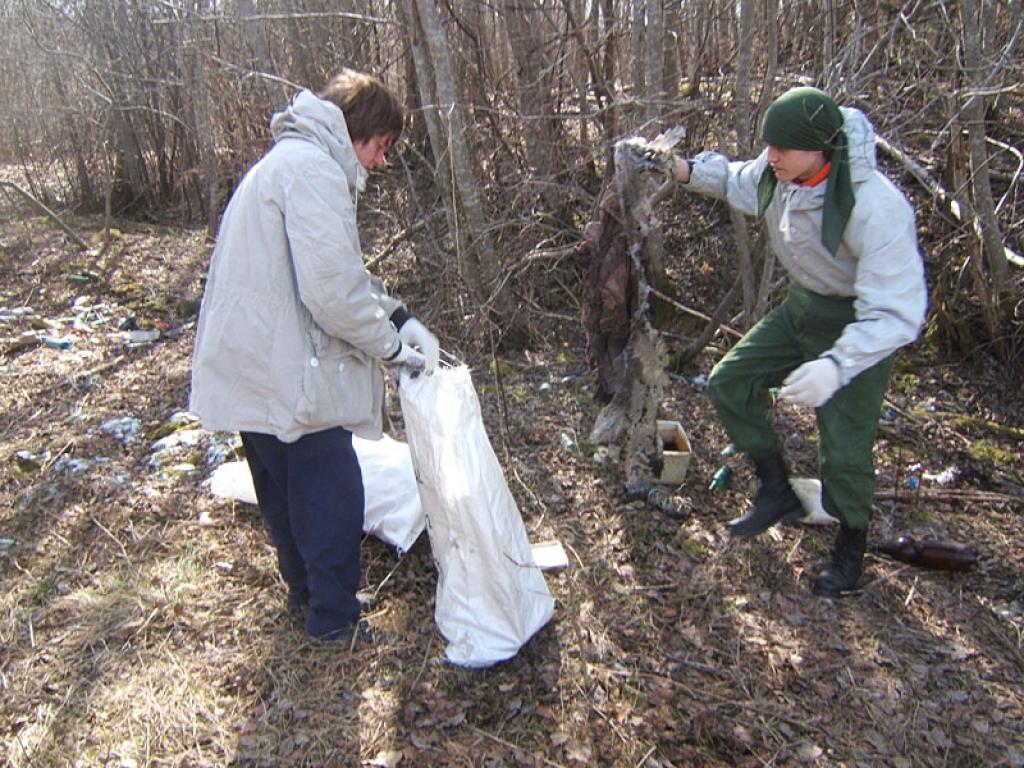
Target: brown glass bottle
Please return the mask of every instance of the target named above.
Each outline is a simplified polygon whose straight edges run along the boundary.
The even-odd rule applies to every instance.
[[[977,562],[977,551],[973,546],[952,542],[929,540],[918,541],[911,537],[902,536],[897,539],[877,543],[870,546],[873,552],[883,554],[902,562],[917,566],[950,571],[969,571]]]

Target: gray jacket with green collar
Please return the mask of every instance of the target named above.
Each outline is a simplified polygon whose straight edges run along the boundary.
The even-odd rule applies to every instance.
[[[779,181],[763,222],[772,247],[791,278],[812,292],[826,296],[854,298],[856,320],[847,326],[833,347],[822,355],[831,357],[839,364],[842,385],[917,337],[926,314],[927,295],[922,258],[918,249],[914,211],[904,195],[876,167],[874,128],[859,110],[843,107],[844,127],[848,139],[855,204],[837,254],[833,257],[821,242],[821,225],[825,183],[810,187]],[[758,181],[767,165],[767,149],[754,160],[731,162],[721,154],[704,151],[690,162],[690,179],[685,188],[722,199],[745,214],[756,214]]]
[[[341,426],[365,437],[379,437],[384,378],[379,361],[395,354],[401,344],[389,316],[401,307],[364,268],[356,222],[356,205],[366,174],[355,153],[341,109],[304,90],[270,122],[275,145],[242,179],[223,215],[200,312],[193,357],[190,408],[210,430],[261,432],[291,442],[308,433]]]

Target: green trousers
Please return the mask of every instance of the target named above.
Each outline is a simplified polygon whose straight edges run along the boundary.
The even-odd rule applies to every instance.
[[[720,417],[737,449],[759,459],[780,450],[768,409],[772,400],[768,390],[779,386],[790,372],[831,348],[846,326],[855,319],[853,300],[820,296],[792,282],[785,300],[758,323],[733,347],[711,372],[708,390]],[[873,448],[881,407],[893,365],[894,353],[855,377],[816,412],[819,439],[818,462],[823,489],[822,504],[827,513],[853,528],[867,528],[872,514],[875,483]]]

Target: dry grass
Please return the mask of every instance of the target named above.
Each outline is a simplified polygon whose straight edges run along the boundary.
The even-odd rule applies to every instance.
[[[898,501],[880,501],[875,533],[905,532],[971,541],[984,553],[978,570],[965,576],[931,573],[872,558],[863,595],[837,604],[811,598],[808,581],[830,544],[827,530],[790,527],[743,545],[728,541],[721,524],[745,505],[749,471],[740,464],[732,490],[721,496],[704,491],[726,439],[701,391],[684,378],[673,382],[665,408],[687,426],[696,449],[686,489],[695,513],[681,523],[621,497],[615,472],[592,462],[588,451],[562,448],[563,432],[583,443],[594,418],[579,329],[563,323],[548,345],[504,361],[500,394],[484,360],[471,360],[492,437],[533,539],[558,538],[570,551],[571,567],[547,579],[557,601],[556,617],[514,660],[482,672],[447,666],[431,612],[436,579],[425,537],[400,561],[380,542],[365,542],[366,590],[377,594],[369,619],[380,641],[354,651],[308,641],[286,611],[274,560],[255,509],[214,499],[202,488],[204,445],[180,457],[197,460],[200,472],[180,475],[149,466],[151,443],[184,403],[192,332],[132,350],[107,334],[127,314],[174,329],[188,317],[181,309],[197,296],[204,252],[198,235],[129,226],[98,263],[72,253],[44,222],[24,216],[1,222],[3,306],[32,305],[40,318],[72,318],[71,299],[84,293],[108,306],[94,313],[91,331],[60,328],[76,337],[71,351],[36,347],[5,357],[0,372],[6,411],[0,419],[0,537],[14,541],[0,553],[0,754],[10,766],[164,766],[401,765],[405,766],[964,765],[1024,765],[1022,635],[1021,454],[1013,435],[987,435],[1000,453],[972,458],[969,439],[940,413],[913,411],[926,396],[986,419],[1005,394],[980,374],[936,367],[893,390],[893,401],[906,413],[887,424],[879,445],[882,490],[900,490]],[[954,490],[989,492],[981,503],[950,493],[916,497],[901,490],[908,466],[919,461],[934,469],[952,463],[965,470]],[[789,448],[803,469],[811,467],[814,447],[801,414],[786,411]],[[110,418],[138,417],[139,439],[124,444],[101,428]],[[40,468],[23,472],[11,458],[20,450],[35,455]],[[101,280],[83,287],[64,278],[85,268]],[[61,457],[94,462],[79,472],[61,464]]]

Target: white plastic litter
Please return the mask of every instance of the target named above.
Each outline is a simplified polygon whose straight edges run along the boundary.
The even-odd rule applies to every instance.
[[[400,555],[409,550],[425,527],[425,518],[420,500],[408,445],[385,436],[375,441],[354,437],[353,443],[361,468],[365,493],[364,532],[373,535],[396,549]],[[210,490],[214,495],[252,504],[257,502],[248,464],[243,460],[221,464],[210,476]]]
[[[434,559],[439,574],[435,605],[435,621],[447,641],[446,656],[451,663],[469,667],[485,667],[512,657],[553,616],[554,602],[543,576],[535,562],[522,519],[486,433],[469,370],[464,366],[437,369],[432,376],[400,376],[399,395]]]
[[[251,504],[257,503],[251,475],[246,461],[242,460],[223,463],[212,472],[209,481],[210,492],[216,496]]]
[[[813,478],[790,478],[790,484],[806,511],[806,515],[797,522],[806,524],[819,525],[826,525],[839,522],[827,513],[822,506],[821,498],[822,488],[820,480]]]
[[[557,541],[549,541],[539,542],[531,546],[531,550],[536,564],[541,570],[557,570],[566,568],[569,564],[568,558],[563,546]]]
[[[134,441],[141,427],[141,422],[136,418],[132,416],[126,416],[108,420],[101,425],[101,430],[106,433],[110,434],[120,441],[127,444]]]
[[[951,466],[938,473],[926,472],[922,473],[922,479],[929,482],[933,482],[941,486],[948,486],[955,482],[959,473],[958,467]]]

